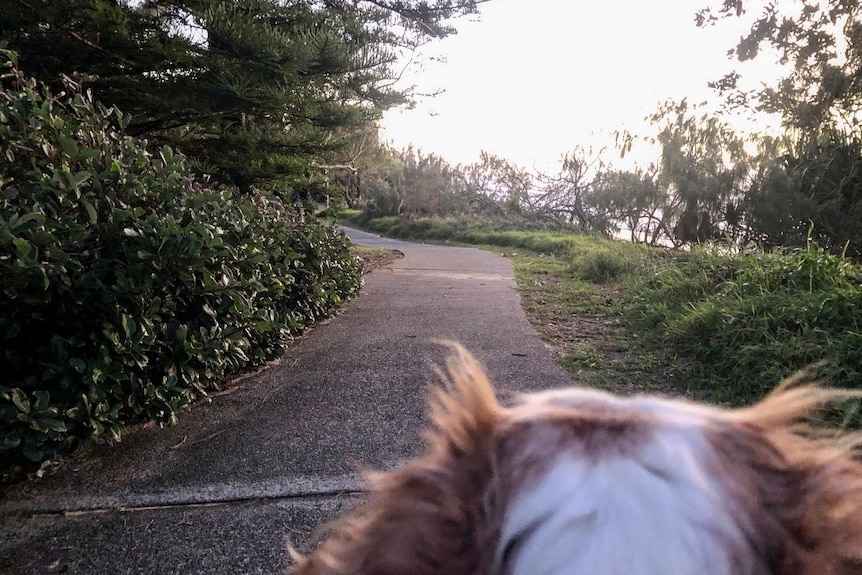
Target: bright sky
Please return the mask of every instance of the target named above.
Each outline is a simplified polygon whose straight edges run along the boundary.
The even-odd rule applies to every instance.
[[[448,62],[428,62],[404,76],[406,81],[416,85],[419,92],[445,91],[438,96],[422,100],[413,110],[393,110],[384,115],[382,137],[398,147],[414,146],[439,155],[453,163],[475,162],[483,149],[509,159],[522,166],[546,168],[555,164],[562,154],[579,144],[613,144],[612,132],[623,127],[639,134],[650,133],[642,118],[654,111],[659,101],[688,97],[693,103],[716,96],[706,85],[734,68],[726,54],[745,30],[737,19],[723,22],[716,27],[701,29],[694,25],[694,14],[711,0],[604,0],[585,2],[573,0],[494,0],[482,5],[479,22],[458,21],[459,34],[425,48],[426,55],[443,55]],[[746,77],[763,73],[765,61],[751,65]]]

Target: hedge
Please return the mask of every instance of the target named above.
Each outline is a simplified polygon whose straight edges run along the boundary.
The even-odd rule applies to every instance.
[[[178,411],[223,385],[227,375],[277,357],[287,341],[311,323],[331,315],[360,288],[360,269],[344,236],[296,209],[264,194],[243,195],[195,178],[180,155],[166,147],[152,154],[145,143],[123,135],[124,120],[120,111],[102,106],[69,79],[67,92],[56,96],[18,71],[14,53],[2,51],[0,75],[0,374],[0,468],[4,473],[34,465],[107,436],[119,437],[125,424],[149,420],[164,424],[174,422]]]

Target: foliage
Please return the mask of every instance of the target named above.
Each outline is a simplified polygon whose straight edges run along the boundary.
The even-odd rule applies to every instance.
[[[363,206],[370,202],[380,204],[385,213],[397,213],[397,204],[399,200],[392,188],[392,174],[396,169],[396,160],[392,148],[381,143],[377,125],[344,134],[345,145],[334,153],[329,163],[320,165],[327,182],[326,191],[328,201],[334,200],[340,204],[350,206]]]
[[[673,201],[663,206],[664,215],[672,229],[672,236],[675,242],[681,244],[701,243],[727,237],[736,238],[743,221],[738,207],[740,183],[747,175],[746,155],[742,138],[716,115],[699,111],[699,106],[691,106],[684,100],[680,102],[666,101],[650,119],[660,129],[655,141],[661,144],[660,183],[668,188]]]
[[[479,220],[462,217],[454,218],[427,217],[423,218],[406,218],[394,216],[382,217],[370,217],[365,213],[343,212],[340,219],[349,225],[353,225],[389,236],[408,239],[423,239],[437,241],[451,241],[509,248],[521,248],[544,254],[559,254],[566,253],[574,246],[582,244],[588,236],[581,234],[573,234],[574,228],[567,232],[547,230],[502,229]]]
[[[702,105],[667,101],[650,118],[659,133],[648,140],[661,146],[661,160],[648,170],[618,171],[612,169],[600,171],[582,199],[594,213],[601,214],[613,224],[628,231],[631,241],[678,246],[718,243],[736,249],[757,245],[765,247],[805,247],[810,239],[834,253],[858,257],[862,254],[862,190],[859,172],[862,162],[862,145],[858,136],[825,133],[820,142],[803,144],[789,136],[745,135],[732,130],[722,115],[705,112]]]
[[[482,151],[478,163],[458,167],[456,176],[464,191],[470,194],[469,204],[474,210],[503,216],[510,220],[529,213],[536,214],[534,207],[534,197],[531,193],[535,186],[535,177],[528,171],[499,156]]]
[[[602,155],[604,150],[594,150],[577,146],[564,156],[557,174],[540,174],[538,178],[542,185],[536,192],[533,204],[535,210],[540,213],[547,214],[583,229],[602,234],[609,237],[615,228],[601,201],[597,201],[595,194],[605,168]]]
[[[800,251],[719,255],[702,250],[685,257],[653,262],[653,268],[632,286],[627,315],[634,327],[660,345],[671,348],[680,356],[696,359],[696,370],[708,387],[714,387],[716,396],[736,402],[746,402],[760,397],[783,378],[813,363],[826,361],[821,374],[834,384],[862,389],[862,333],[859,322],[862,315],[862,268],[842,257],[811,247]]]
[[[600,155],[578,149],[566,156],[560,173],[555,176],[535,175],[505,159],[483,151],[478,161],[467,165],[452,165],[437,155],[424,153],[411,147],[400,151],[389,148],[363,134],[361,138],[364,158],[352,157],[348,163],[332,167],[347,168],[351,176],[338,175],[332,178],[332,184],[343,187],[351,206],[363,208],[369,217],[403,216],[407,218],[424,218],[428,217],[459,218],[502,229],[584,229],[610,235],[611,223],[591,199],[597,178],[596,167]]]
[[[453,33],[452,19],[476,12],[475,0],[406,1],[234,0],[27,0],[0,0],[0,31],[10,47],[21,53],[23,70],[58,89],[61,74],[86,74],[97,100],[129,113],[128,134],[147,138],[157,147],[167,144],[189,155],[199,170],[246,190],[282,178],[296,191],[305,192],[318,163],[342,145],[345,133],[368,126],[383,109],[405,102],[409,95],[392,87],[399,55],[432,39]]]
[[[278,201],[261,196],[237,195],[229,189],[211,187],[191,176],[183,157],[166,146],[153,155],[141,142],[123,135],[124,116],[117,110],[97,104],[70,81],[65,98],[58,98],[17,72],[14,55],[5,54],[0,99],[0,333],[3,351],[0,357],[0,468],[41,461],[104,437],[118,437],[124,424],[142,420],[171,423],[179,410],[223,384],[225,375],[278,356],[287,340],[312,322],[330,315],[359,288],[359,269],[344,237]]]
[[[661,186],[654,167],[648,170],[636,169],[629,171],[608,169],[597,178],[590,200],[595,204],[596,211],[603,214],[610,223],[628,231],[628,239],[633,242],[654,245],[670,237],[668,223],[673,215],[672,196],[666,186]]]
[[[392,199],[389,205],[391,209],[383,209],[383,203],[375,200],[368,207],[381,215],[397,215],[403,213],[418,217],[451,213],[452,198],[454,191],[452,180],[452,169],[446,161],[433,154],[424,154],[420,151],[415,151],[412,147],[394,154],[394,165],[389,175],[389,181]]]
[[[574,267],[578,276],[583,280],[598,284],[608,283],[619,279],[637,268],[632,258],[620,253],[620,250],[610,249],[584,251],[574,256]]]
[[[765,163],[760,174],[755,177],[746,193],[743,207],[749,238],[767,246],[804,247],[810,239],[836,253],[844,253],[854,257],[862,255],[862,150],[862,143],[856,140],[837,136],[815,146],[808,146],[801,155],[786,155],[770,163]]]
[[[534,229],[565,230],[574,228],[613,237],[623,235],[635,242],[678,247],[712,244],[735,250],[752,247],[803,247],[811,239],[831,253],[862,257],[862,197],[859,173],[862,157],[858,121],[860,83],[858,6],[854,2],[762,4],[763,11],[753,22],[750,35],[742,39],[735,53],[742,59],[752,59],[764,46],[795,67],[781,83],[744,95],[731,85],[732,76],[716,84],[736,104],[784,114],[787,132],[777,136],[738,132],[725,114],[687,101],[665,101],[649,118],[656,132],[642,139],[660,147],[660,156],[647,168],[615,170],[602,151],[575,146],[549,174],[526,170],[485,151],[474,164],[453,166],[434,155],[411,149],[399,152],[372,145],[374,162],[357,169],[353,207],[364,207],[369,217],[441,218],[440,226],[477,226],[500,230]],[[698,14],[699,24],[716,23],[722,16],[742,16],[755,1],[727,0],[716,10],[705,9]],[[635,135],[617,134],[620,154],[629,153]],[[364,187],[357,184],[364,173],[370,174]]]
[[[832,0],[825,2],[810,2],[803,0],[783,2],[748,0],[723,0],[698,12],[696,20],[699,26],[712,25],[727,17],[746,18],[750,23],[750,30],[729,53],[740,61],[751,60],[765,54],[786,67],[785,75],[773,85],[763,85],[757,90],[745,90],[739,87],[740,73],[733,71],[714,84],[732,105],[748,107],[781,114],[787,127],[796,131],[805,142],[818,142],[823,134],[855,132],[862,98],[862,23],[858,1]]]
[[[599,284],[581,279],[582,272],[575,257],[575,266],[568,257],[539,256],[527,252],[506,255],[511,261],[522,305],[529,321],[548,346],[561,367],[570,373],[578,384],[628,395],[632,393],[655,393],[691,396],[691,388],[686,385],[685,365],[675,361],[664,349],[646,345],[636,332],[623,325],[621,318],[626,303],[621,296],[627,285],[627,273],[612,281]],[[619,243],[591,236],[575,249],[585,262],[598,258]],[[630,264],[632,271],[637,271],[643,260],[657,251],[629,244],[620,244],[633,249],[615,254]]]
[[[813,3],[802,0],[783,3],[735,0],[725,0],[699,11],[696,19],[699,26],[715,25],[724,18],[741,18],[750,25],[750,30],[729,53],[740,61],[768,58],[782,66],[782,78],[753,90],[741,88],[739,72],[733,71],[713,85],[732,107],[780,114],[786,133],[779,140],[763,136],[760,141],[761,155],[749,169],[751,182],[740,207],[745,237],[772,246],[802,246],[808,238],[808,229],[813,225],[813,235],[819,244],[837,253],[843,251],[857,257],[862,254],[862,231],[859,216],[862,211],[859,174],[862,152],[858,127],[862,105],[862,24],[858,3],[839,0]]]

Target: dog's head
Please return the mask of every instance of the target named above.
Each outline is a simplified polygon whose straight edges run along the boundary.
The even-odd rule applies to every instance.
[[[851,436],[827,436],[804,423],[805,416],[819,405],[846,398],[850,392],[785,386],[752,408],[728,410],[681,401],[642,397],[621,398],[594,391],[572,389],[530,394],[513,407],[501,407],[480,365],[458,346],[457,355],[449,364],[449,386],[436,392],[431,401],[432,428],[426,432],[428,452],[394,472],[372,477],[367,503],[332,526],[333,535],[310,557],[297,557],[296,575],[410,574],[495,575],[611,575],[836,575],[862,572],[862,467],[852,456],[858,441]]]

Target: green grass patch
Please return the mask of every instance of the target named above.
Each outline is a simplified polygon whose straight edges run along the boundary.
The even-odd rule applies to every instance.
[[[467,219],[434,217],[407,219],[391,216],[376,218],[368,218],[364,213],[353,210],[345,210],[338,213],[339,221],[347,225],[352,225],[381,234],[402,239],[419,239],[429,241],[448,241],[476,245],[495,246],[503,248],[518,248],[539,254],[571,257],[578,253],[596,250],[598,245],[601,249],[610,249],[615,252],[642,252],[635,245],[609,241],[582,233],[571,231],[559,231],[500,229]]]
[[[733,403],[746,402],[760,397],[783,378],[814,363],[824,362],[817,371],[819,375],[833,385],[862,388],[862,272],[862,268],[841,257],[812,248],[804,251],[728,255],[715,255],[703,251],[670,260],[648,269],[630,287],[626,316],[634,330],[649,335],[652,342],[669,346],[677,354],[694,358],[694,376],[719,399]]]
[[[608,282],[603,275],[600,282],[590,281],[594,268],[580,268],[577,258],[539,256],[527,253],[511,256],[523,306],[529,320],[544,341],[549,344],[559,364],[580,383],[620,393],[642,392],[691,395],[680,382],[679,370],[672,362],[670,357],[655,346],[645,344],[634,331],[627,329],[624,320],[625,294],[621,276]],[[595,241],[595,249],[587,252],[581,261],[600,260],[607,251],[614,253],[609,241]],[[642,258],[634,255],[634,250],[624,266],[627,270],[635,270]]]

